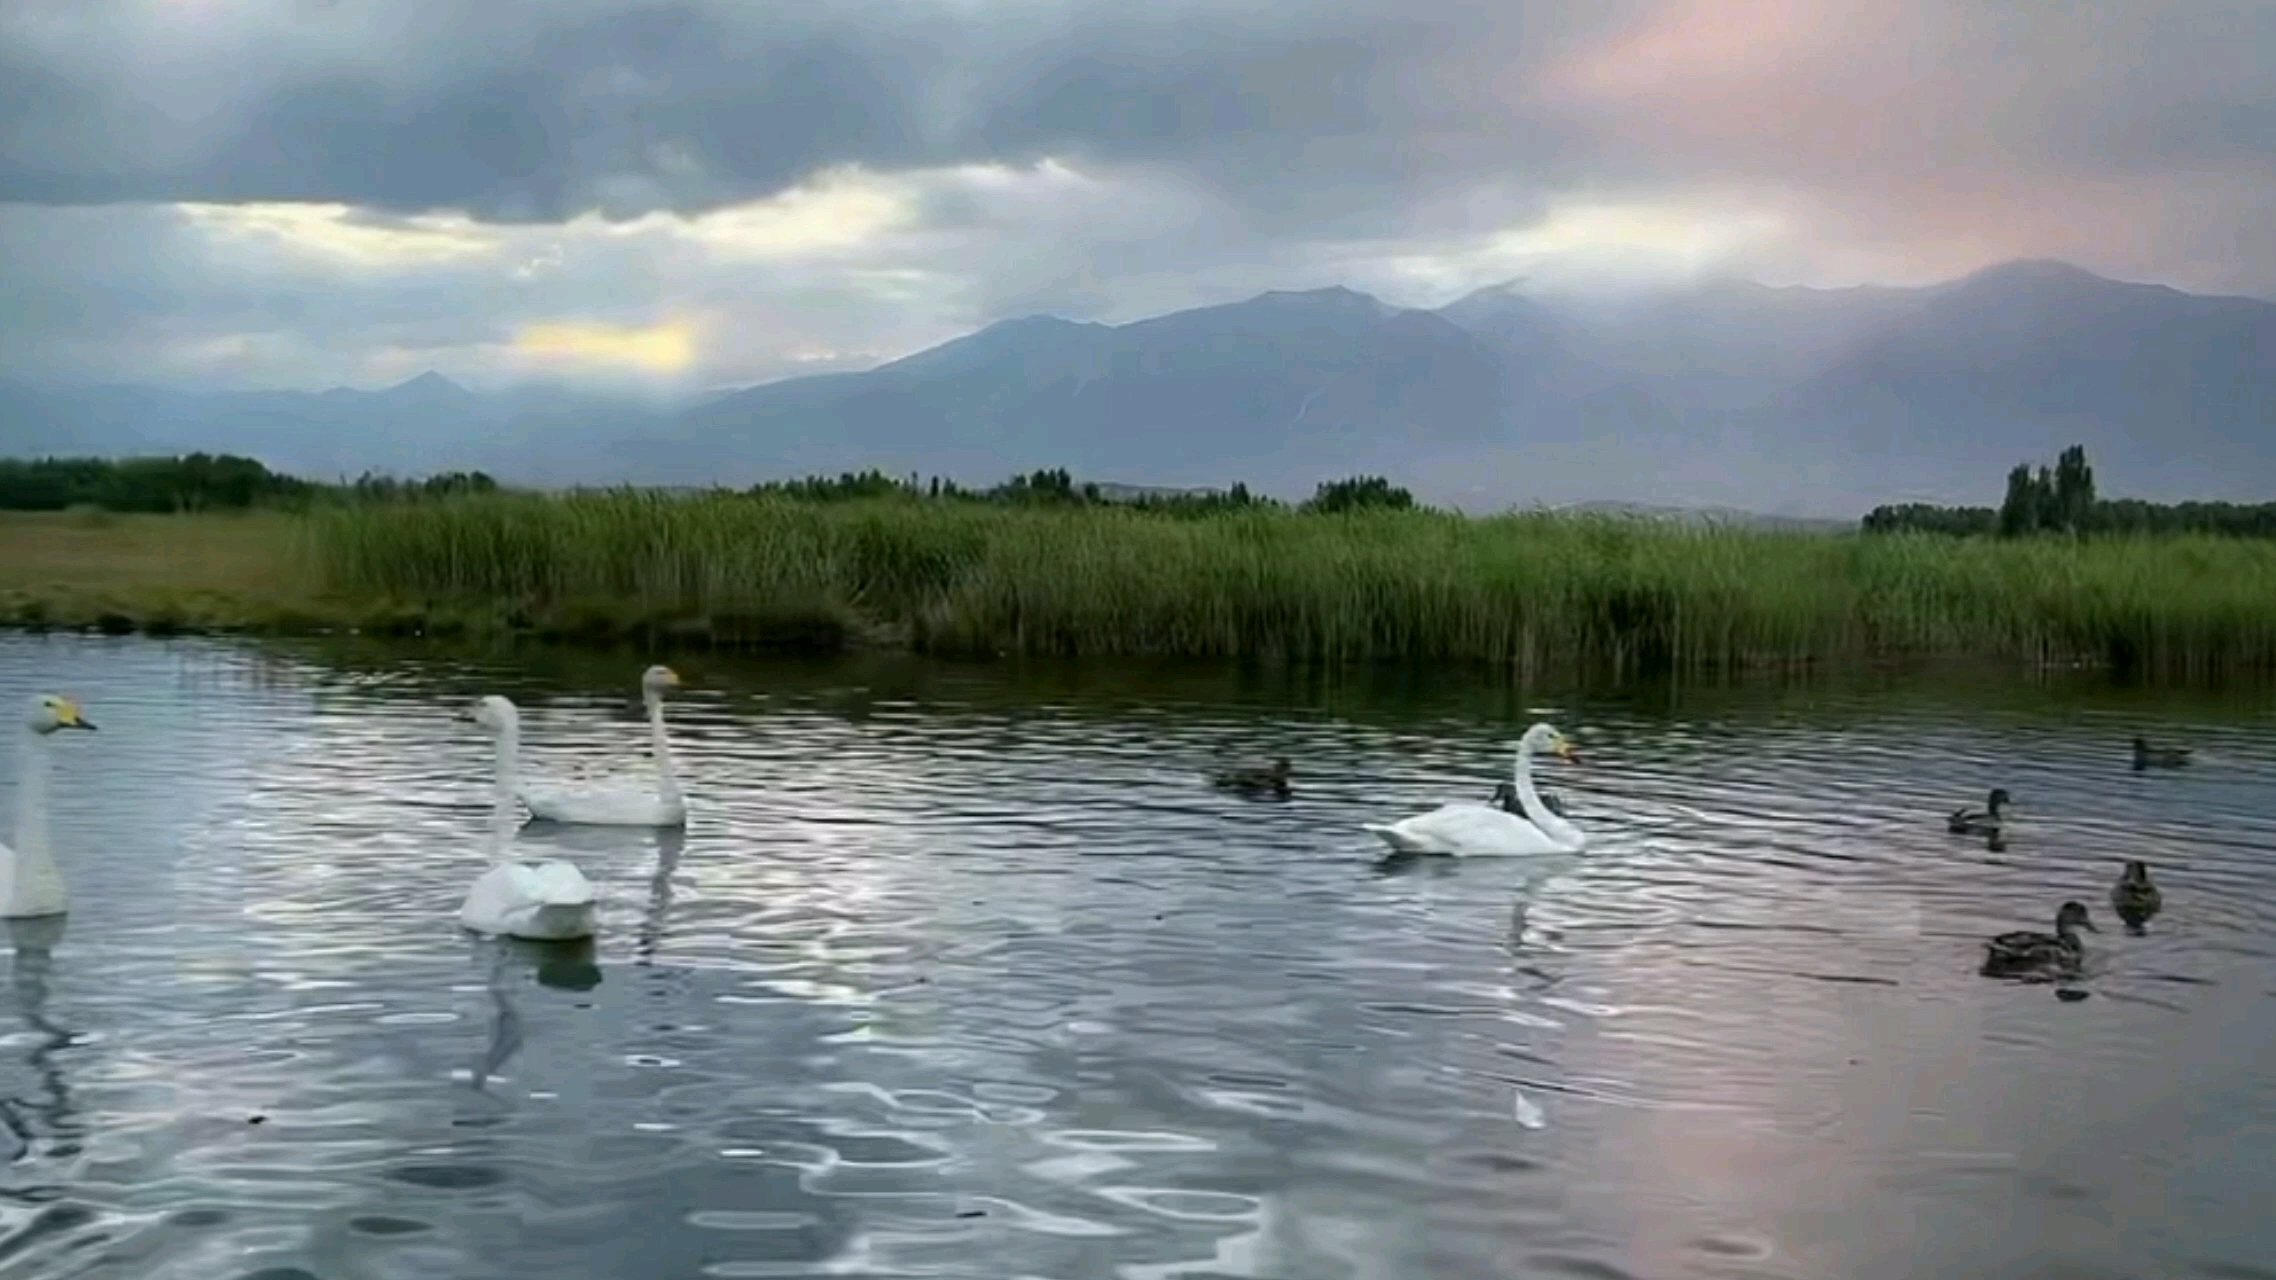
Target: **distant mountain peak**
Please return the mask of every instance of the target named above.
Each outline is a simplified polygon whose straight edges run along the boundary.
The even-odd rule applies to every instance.
[[[1520,277],[1476,289],[1433,313],[1468,332],[1505,344],[1532,346],[1554,339],[1561,327],[1553,308],[1525,290],[1525,282]]]
[[[1527,280],[1523,277],[1513,277],[1508,279],[1482,286],[1463,295],[1456,303],[1513,300],[1535,301],[1527,293]]]
[[[2072,264],[2054,259],[2018,259],[1982,268],[1953,282],[1953,287],[1960,289],[1990,285],[2103,285],[2119,283]]]
[[[1111,327],[1090,321],[1076,321],[1046,314],[1031,314],[999,320],[971,333],[876,366],[871,372],[899,376],[932,376],[956,370],[971,372],[997,360],[1019,358],[1023,352],[1060,351],[1094,341],[1094,335],[1107,332]]]
[[[425,400],[448,398],[471,398],[473,393],[432,369],[378,393],[393,398],[413,398]]]
[[[1261,296],[1307,297],[1334,300],[1354,300],[1375,301],[1371,296],[1341,284],[1306,289],[1280,290],[1268,290]]]
[[[1515,310],[1545,312],[1550,309],[1547,303],[1529,291],[1528,282],[1523,278],[1513,278],[1472,290],[1438,310],[1442,313],[1461,313],[1504,312]]]
[[[351,400],[359,397],[370,396],[434,401],[449,398],[474,398],[474,393],[435,371],[429,370],[404,381],[371,391],[345,385],[332,386],[314,394],[329,400]]]
[[[978,332],[1012,334],[1063,329],[1096,328],[1104,327],[1093,321],[1078,321],[1047,313],[1033,313],[999,320],[988,325]]]
[[[1250,299],[1251,304],[1279,304],[1324,305],[1341,309],[1364,310],[1372,314],[1383,314],[1395,309],[1371,295],[1340,285],[1304,290],[1270,290]]]

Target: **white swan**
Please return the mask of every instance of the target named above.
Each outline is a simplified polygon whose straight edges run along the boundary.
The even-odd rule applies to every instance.
[[[546,941],[586,938],[595,932],[595,894],[589,882],[573,864],[559,860],[529,861],[511,857],[512,802],[517,771],[512,703],[492,695],[479,701],[472,719],[492,733],[496,744],[494,798],[489,845],[497,862],[473,884],[458,914],[462,926],[480,933]]]
[[[1545,747],[1564,760],[1578,759],[1568,740],[1554,727],[1542,722],[1529,729],[1517,746],[1514,785],[1524,816],[1508,812],[1496,805],[1470,802],[1449,803],[1434,810],[1387,825],[1369,824],[1364,828],[1384,841],[1394,853],[1409,855],[1498,856],[1576,853],[1586,848],[1586,835],[1542,803],[1531,778],[1534,752]]]
[[[519,793],[534,817],[556,822],[589,825],[676,827],[685,824],[686,810],[665,730],[662,705],[663,691],[680,685],[680,677],[668,666],[654,665],[644,671],[641,683],[658,778],[654,791],[636,784],[604,784],[596,787],[529,785],[520,788]],[[518,753],[518,712],[513,721]]]
[[[49,850],[46,811],[46,785],[49,772],[48,737],[61,729],[95,730],[96,726],[84,718],[74,701],[56,694],[34,696],[24,727],[21,782],[18,795],[17,843],[14,849],[0,841],[0,918],[26,918],[62,915],[68,909],[64,882]]]

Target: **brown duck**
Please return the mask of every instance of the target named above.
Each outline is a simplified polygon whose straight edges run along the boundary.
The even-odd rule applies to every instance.
[[[1271,794],[1285,796],[1290,793],[1291,763],[1286,757],[1278,757],[1265,766],[1247,766],[1220,771],[1212,776],[1212,783],[1218,788],[1251,794]]]
[[[1996,788],[1989,792],[1985,809],[1979,811],[1964,807],[1951,813],[1947,818],[1948,830],[1955,834],[1984,835],[2003,835],[2006,823],[2005,809],[2014,802],[2005,788]]]
[[[2139,933],[2146,922],[2162,908],[2162,894],[2150,880],[2146,862],[2131,860],[2126,863],[2120,879],[2111,892],[2113,909],[2131,932]]]
[[[2134,770],[2143,771],[2153,768],[2182,768],[2191,763],[2191,749],[2183,747],[2154,746],[2141,736],[2135,736],[2132,741]]]
[[[1981,976],[2022,978],[2031,981],[2045,981],[2076,975],[2081,965],[2084,949],[2076,931],[2080,927],[2097,933],[2082,902],[2066,901],[2058,908],[2055,935],[2026,931],[2003,933],[1986,942],[1986,957],[1980,970]]]

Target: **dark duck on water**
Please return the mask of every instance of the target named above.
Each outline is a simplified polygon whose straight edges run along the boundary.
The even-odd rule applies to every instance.
[[[1955,834],[1982,835],[1986,836],[2003,834],[2005,824],[2004,810],[2013,802],[2006,788],[1996,788],[1988,793],[1986,809],[1980,811],[1963,807],[1948,816],[1948,830]]]
[[[2132,859],[2126,863],[2120,879],[2111,892],[2111,902],[2116,913],[2131,932],[2140,933],[2143,925],[2162,908],[2162,895],[2150,879],[2146,863]]]
[[[2187,766],[2190,762],[2191,752],[2189,748],[2153,746],[2142,736],[2135,736],[2132,741],[2133,755],[2133,767],[2137,772],[2155,768],[2178,768]]]
[[[2082,903],[2067,900],[2058,908],[2055,935],[2026,931],[2003,933],[1986,942],[1986,957],[1980,970],[1981,976],[2023,978],[2027,980],[2046,981],[2077,974],[2083,957],[2083,945],[2076,931],[2080,928],[2098,932]]]
[[[1218,788],[1250,794],[1269,794],[1286,796],[1290,793],[1291,763],[1286,757],[1272,759],[1269,765],[1240,767],[1222,771],[1213,775],[1212,782]]]

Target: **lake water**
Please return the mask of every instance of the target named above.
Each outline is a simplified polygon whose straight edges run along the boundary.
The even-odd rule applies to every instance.
[[[520,699],[530,757],[556,772],[637,752],[636,658],[539,656],[520,666],[400,652],[0,635],[0,707],[47,688],[77,694],[102,732],[57,740],[52,822],[74,903],[64,929],[18,923],[0,1008],[0,1276],[194,1280],[566,1277],[1158,1277],[2276,1277],[2276,696],[1886,678],[1777,689],[1532,692],[1390,677],[1329,682],[1196,669],[949,667],[898,659],[770,665],[689,658],[671,715],[694,810],[686,834],[527,828],[522,845],[577,859],[601,892],[602,933],[588,955],[479,942],[456,928],[456,905],[485,862],[488,746],[451,716],[482,691]],[[1588,760],[1542,768],[1596,844],[1581,860],[1379,863],[1362,824],[1489,792],[1533,718],[1565,727]],[[2082,1000],[1976,976],[1985,935],[2048,926],[2066,896],[2095,912]],[[1293,756],[1298,789],[1285,804],[1216,794],[1200,778],[1220,753]],[[1996,784],[2015,792],[2029,822],[2000,853],[1943,831],[1942,814]],[[2137,938],[2111,917],[2106,893],[2126,857],[2152,862],[2166,908]],[[2197,746],[2194,769],[2134,774],[2125,742],[2137,729]],[[13,764],[0,767],[0,811],[14,815]]]

